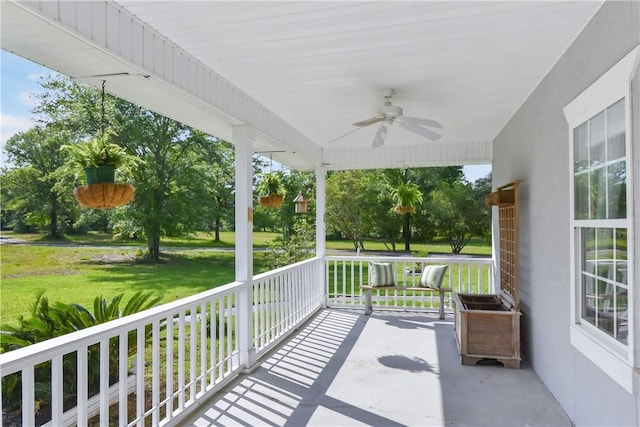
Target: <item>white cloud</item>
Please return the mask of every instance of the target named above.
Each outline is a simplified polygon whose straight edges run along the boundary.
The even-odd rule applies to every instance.
[[[28,117],[4,114],[0,111],[0,128],[1,132],[0,136],[0,140],[2,148],[4,148],[6,141],[15,134],[19,132],[25,131],[29,129],[35,125]]]
[[[48,76],[53,74],[52,72],[48,73],[42,72],[40,73],[30,73],[26,75],[27,80],[38,82],[41,78],[45,78]]]
[[[26,130],[33,126],[33,124],[29,117],[19,116],[4,114],[0,111],[0,122],[2,129],[6,128],[12,130],[21,131]]]
[[[29,92],[23,91],[22,92],[18,92],[17,96],[21,104],[30,107],[34,107],[37,103],[37,99],[33,96],[33,92]]]

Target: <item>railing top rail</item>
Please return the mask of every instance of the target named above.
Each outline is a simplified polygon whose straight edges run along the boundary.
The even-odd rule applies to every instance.
[[[489,264],[493,262],[493,258],[490,256],[438,256],[424,257],[402,256],[362,256],[340,256],[333,255],[324,257],[326,260],[347,261],[380,261],[402,263],[464,263],[485,264]]]
[[[309,264],[313,264],[324,260],[320,257],[314,257],[302,261],[272,270],[253,276],[253,281],[262,281],[270,278],[275,277],[283,273],[291,270],[295,270],[303,267]]]

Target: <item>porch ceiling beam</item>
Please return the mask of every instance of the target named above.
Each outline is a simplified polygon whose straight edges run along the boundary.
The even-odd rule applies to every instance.
[[[320,163],[321,155],[320,147],[272,112],[164,36],[112,1],[92,2],[47,1],[43,2],[2,2],[2,48],[20,54],[24,52],[36,53],[30,59],[79,81],[97,86],[105,79],[104,74],[125,73],[119,76],[107,77],[107,91],[120,97],[231,142],[233,135],[232,128],[236,125],[247,124],[257,130],[255,151],[284,151],[283,156],[294,153],[298,163],[294,167],[312,168]]]
[[[406,146],[384,146],[374,149],[370,147],[342,147],[323,151],[323,164],[330,170],[409,167],[446,166],[477,164],[491,164],[492,154],[492,141],[479,141],[475,142],[449,142],[445,143],[435,142],[426,142],[420,145]]]

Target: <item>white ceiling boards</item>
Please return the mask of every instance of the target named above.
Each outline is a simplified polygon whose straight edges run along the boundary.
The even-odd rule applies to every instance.
[[[302,169],[326,164],[330,168],[489,163],[491,158],[491,141],[599,8],[601,2],[483,2],[302,2],[124,1],[113,3],[40,2],[26,6],[2,2],[2,47],[74,77],[125,71],[148,76],[109,82],[107,88],[116,94],[224,138],[231,138],[230,126],[247,123],[256,127],[259,137],[255,150],[278,151],[273,158]],[[442,124],[441,139],[435,143],[398,125],[390,125],[384,147],[371,148],[379,123],[363,127],[334,142],[329,142],[355,129],[352,123],[374,116],[383,103],[385,89],[394,89],[392,103],[403,108],[405,116],[433,119]]]

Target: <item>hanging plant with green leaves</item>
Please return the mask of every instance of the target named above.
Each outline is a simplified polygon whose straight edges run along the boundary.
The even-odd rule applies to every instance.
[[[86,140],[80,141],[73,144],[65,144],[60,149],[69,156],[67,161],[77,175],[84,173],[87,168],[96,168],[102,166],[110,166],[125,172],[129,171],[140,160],[135,156],[131,155],[122,147],[112,142],[116,136],[111,131],[107,131],[102,135],[92,137]]]
[[[416,205],[423,201],[423,195],[418,185],[414,183],[399,182],[397,186],[391,190],[391,194],[397,204],[393,211],[400,214],[414,213]]]
[[[262,175],[260,182],[258,184],[257,189],[259,196],[259,203],[266,208],[275,208],[282,205],[286,193],[280,174],[275,172],[270,172]]]
[[[73,192],[81,206],[100,209],[105,209],[125,205],[132,199],[135,193],[135,188],[129,184],[115,184],[115,173],[117,168],[122,172],[128,172],[140,159],[130,154],[122,147],[114,143],[115,135],[110,131],[105,129],[105,80],[102,84],[102,126],[101,134],[72,144],[63,145],[60,149],[70,155],[66,165],[73,171],[77,178],[84,172],[86,179],[87,185],[78,187]]]

